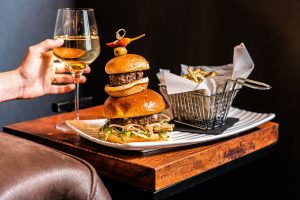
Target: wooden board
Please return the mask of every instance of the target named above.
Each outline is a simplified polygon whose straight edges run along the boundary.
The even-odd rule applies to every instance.
[[[103,176],[126,183],[140,187],[147,190],[160,190],[174,184],[205,172],[273,144],[277,142],[278,138],[278,124],[273,122],[268,122],[256,128],[234,137],[212,143],[208,143],[186,147],[147,153],[124,151],[102,146],[87,140],[72,132],[66,133],[61,132],[55,129],[55,124],[61,121],[73,118],[74,113],[66,113],[8,125],[3,128],[5,132],[20,136],[54,148],[80,157],[91,163],[96,169],[100,176]],[[97,119],[103,117],[103,106],[98,106],[86,109],[80,111],[81,119]]]

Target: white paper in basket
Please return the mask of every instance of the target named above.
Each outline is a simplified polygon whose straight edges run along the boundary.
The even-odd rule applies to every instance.
[[[187,92],[197,90],[201,90],[205,95],[209,95],[217,93],[222,92],[226,79],[232,79],[234,80],[239,77],[243,78],[247,78],[250,74],[254,68],[254,64],[244,44],[242,43],[239,45],[234,47],[233,60],[233,64],[231,64],[220,66],[193,66],[181,65],[181,73],[184,74],[188,73],[187,70],[188,68],[193,70],[197,68],[200,68],[205,71],[215,71],[220,75],[213,77],[207,78],[199,84],[187,79],[169,72],[165,70],[161,70],[157,75],[161,83],[162,84],[166,85],[166,89],[167,94],[173,94]]]

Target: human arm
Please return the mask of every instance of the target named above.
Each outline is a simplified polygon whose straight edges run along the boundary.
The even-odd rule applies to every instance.
[[[63,44],[63,40],[53,40],[49,39],[33,46],[29,47],[27,52],[22,62],[18,68],[14,70],[6,72],[0,73],[0,102],[15,99],[25,99],[38,97],[47,94],[59,94],[72,91],[75,87],[71,80],[73,80],[71,74],[65,74],[66,70],[62,64],[57,64],[56,71],[53,71],[53,55],[50,50]],[[81,83],[86,81],[86,77],[82,76],[80,81]],[[54,78],[54,73],[56,73],[56,83],[58,84],[53,84]],[[84,73],[89,73],[90,69],[91,68],[87,67]]]

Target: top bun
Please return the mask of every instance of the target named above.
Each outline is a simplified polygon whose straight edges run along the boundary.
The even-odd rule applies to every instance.
[[[164,110],[165,108],[165,103],[163,97],[159,94],[153,90],[147,89],[145,91],[128,96],[124,97],[118,98],[109,97],[104,103],[104,108],[105,118],[109,119],[114,118],[127,118],[143,116],[155,114],[160,112]]]
[[[105,67],[105,72],[108,74],[115,74],[132,72],[144,70],[148,70],[150,68],[149,65],[148,61],[146,59],[139,55],[133,54],[126,54],[124,55],[115,57],[108,61]]]

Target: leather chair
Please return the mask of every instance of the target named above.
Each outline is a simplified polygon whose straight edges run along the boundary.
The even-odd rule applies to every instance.
[[[68,199],[77,200],[86,199],[95,200],[93,199],[108,200],[111,198],[106,188],[98,176],[94,168],[88,163],[81,159],[52,149],[18,137],[3,133],[0,133],[0,200],[25,199],[37,200]]]

